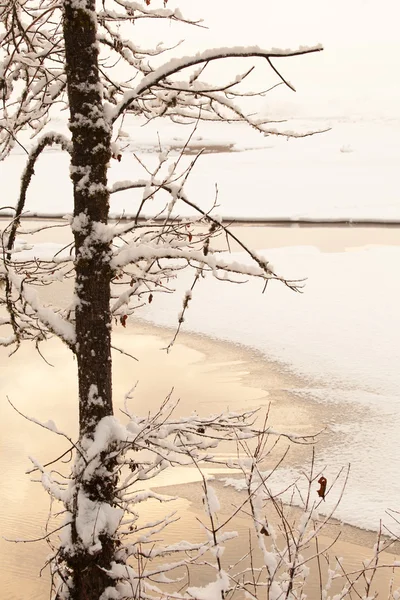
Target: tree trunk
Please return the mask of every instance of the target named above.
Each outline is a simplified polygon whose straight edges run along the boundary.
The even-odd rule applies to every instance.
[[[95,428],[102,418],[113,414],[111,370],[110,262],[110,242],[101,235],[108,220],[109,204],[109,194],[107,190],[107,170],[110,157],[110,129],[104,118],[102,91],[98,70],[98,49],[96,39],[97,25],[94,0],[86,0],[86,4],[75,0],[65,0],[63,25],[65,42],[67,85],[70,108],[70,126],[72,137],[71,175],[74,191],[74,221],[72,227],[74,232],[76,257],[76,351],[79,385],[79,444],[83,447],[92,439]],[[71,575],[70,596],[72,600],[98,600],[106,587],[112,582],[104,570],[109,568],[115,549],[113,539],[105,535],[101,537],[101,548],[94,556],[81,542],[76,524],[78,507],[75,508],[71,525],[72,539],[76,551],[65,557]],[[80,480],[76,473],[76,496],[80,493],[94,502],[106,502],[112,504],[115,482],[113,476],[95,477]]]

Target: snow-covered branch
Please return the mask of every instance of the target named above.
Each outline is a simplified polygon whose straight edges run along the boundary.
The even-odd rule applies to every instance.
[[[23,313],[28,319],[28,323],[24,323],[20,329],[22,334],[26,331],[30,338],[31,334],[29,330],[29,320],[36,321],[44,326],[52,333],[60,338],[73,350],[75,342],[75,329],[73,325],[59,314],[52,309],[41,304],[36,291],[29,285],[29,280],[25,277],[17,275],[11,268],[7,273],[7,278],[15,289],[24,306]]]
[[[0,19],[2,26],[1,43],[3,52],[0,58],[0,97],[2,101],[0,111],[0,159],[4,159],[18,141],[18,133],[28,126],[32,131],[33,135],[37,135],[47,123],[52,105],[62,99],[66,85],[63,61],[63,47],[62,30],[55,24],[61,17],[61,3],[47,0],[43,2],[5,3],[0,10]]]
[[[61,134],[54,132],[48,132],[41,138],[34,148],[30,151],[26,165],[21,177],[21,184],[19,196],[15,211],[15,216],[12,223],[7,243],[7,250],[11,251],[15,241],[17,230],[20,224],[20,220],[22,213],[25,209],[26,199],[26,195],[33,176],[35,172],[35,166],[38,159],[47,146],[60,145],[63,150],[69,152],[71,151],[71,141]]]
[[[153,71],[144,77],[137,87],[130,92],[126,92],[122,100],[118,103],[116,107],[109,110],[109,117],[112,123],[131,105],[133,101],[139,98],[158,84],[172,75],[181,71],[184,69],[198,65],[228,58],[262,58],[267,59],[297,56],[310,53],[318,52],[323,49],[321,45],[308,47],[302,46],[296,49],[263,49],[258,46],[248,47],[235,47],[231,48],[227,47],[207,50],[192,56],[187,56],[177,59],[172,59],[157,69]]]
[[[294,585],[305,570],[300,551],[311,538],[307,530],[313,519],[303,520],[301,532],[286,530],[288,551],[263,546],[262,537],[269,528],[262,514],[262,502],[280,497],[267,486],[270,476],[262,470],[262,460],[271,459],[265,440],[281,438],[281,433],[258,421],[257,411],[174,417],[176,403],[167,398],[156,415],[138,416],[125,409],[129,421],[122,425],[113,414],[112,329],[114,321],[125,327],[128,316],[153,300],[155,294],[172,294],[181,270],[194,268],[194,281],[183,293],[178,332],[196,286],[208,272],[221,281],[241,284],[247,277],[279,281],[297,292],[302,284],[277,275],[267,260],[245,246],[212,212],[217,203],[217,188],[210,211],[188,200],[184,188],[201,152],[190,161],[185,160],[186,148],[200,121],[245,122],[261,133],[296,137],[297,133],[277,130],[267,118],[256,117],[241,106],[240,97],[263,95],[266,91],[246,88],[253,65],[235,77],[211,85],[202,79],[210,63],[231,59],[257,59],[270,67],[280,83],[294,89],[271,61],[321,51],[321,45],[283,50],[256,46],[216,48],[155,64],[167,53],[171,57],[179,42],[144,49],[137,42],[135,23],[165,18],[168,22],[200,26],[200,22],[188,20],[165,0],[31,0],[6,2],[0,9],[0,159],[6,157],[17,143],[27,154],[14,221],[1,232],[0,282],[1,328],[0,345],[18,348],[22,340],[34,341],[38,350],[41,342],[54,334],[68,346],[77,360],[79,441],[60,432],[51,420],[28,419],[68,441],[68,450],[44,465],[32,458],[35,471],[55,505],[61,503],[64,520],[59,527],[47,529],[42,537],[51,547],[52,592],[56,600],[157,600],[167,595],[177,600],[224,600],[238,591],[255,599],[266,587],[269,600],[295,600]],[[56,247],[29,246],[17,234],[37,161],[44,149],[56,143],[70,155],[73,213],[69,217],[70,237]],[[252,581],[248,584],[246,567],[240,573],[223,565],[223,546],[237,534],[225,529],[232,519],[220,522],[217,484],[210,487],[200,470],[210,464],[242,471],[248,495],[245,505],[252,516],[264,565],[260,571],[251,570]],[[202,477],[207,524],[203,524],[204,540],[171,542],[159,538],[177,518],[176,513],[144,519],[139,510],[144,503],[167,501],[154,488],[161,473],[174,466],[198,469]],[[122,160],[123,122],[128,112],[134,115],[133,122],[139,125],[161,116],[195,126],[177,158],[159,147],[157,166],[148,167],[140,157],[133,155],[146,173],[144,178],[108,186],[111,159]],[[141,190],[135,216],[128,224],[110,223],[110,193]],[[47,132],[34,146],[19,133],[30,128],[33,138],[46,127],[58,108],[67,108],[71,140],[55,132]],[[221,233],[234,240],[247,255],[238,259],[220,250],[213,239]],[[56,281],[63,285],[61,307],[46,304],[40,294],[46,286]],[[203,587],[186,575],[194,563],[213,570],[209,583]],[[196,212],[193,218],[174,219],[179,201]],[[142,217],[156,197],[162,201],[153,212],[156,221]],[[74,461],[70,470],[55,464],[67,454]],[[233,444],[235,450],[227,455],[216,451],[221,444]],[[312,439],[286,434],[288,440],[307,443]],[[257,447],[255,455],[245,457],[249,442]],[[279,579],[279,570],[289,573],[285,580]]]

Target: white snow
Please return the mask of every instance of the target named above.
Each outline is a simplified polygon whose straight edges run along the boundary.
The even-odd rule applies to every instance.
[[[211,485],[207,484],[206,488],[206,492],[204,495],[203,500],[205,507],[206,512],[211,516],[219,512],[220,508],[220,503],[217,495],[215,489]]]
[[[79,492],[77,501],[78,515],[76,521],[76,525],[77,533],[85,546],[88,547],[90,552],[94,553],[102,546],[98,536],[105,532],[111,535],[115,532],[123,516],[123,509],[113,507],[106,503],[94,502],[87,497],[83,492]]]
[[[376,527],[388,508],[399,509],[400,488],[397,459],[398,435],[400,428],[399,392],[400,386],[400,312],[398,308],[400,247],[366,247],[347,252],[323,253],[312,247],[268,249],[264,256],[286,277],[308,278],[304,294],[294,294],[279,283],[271,282],[265,294],[261,295],[262,281],[233,287],[208,277],[197,285],[185,316],[185,328],[252,347],[307,379],[307,385],[295,393],[307,403],[321,403],[329,408],[328,426],[331,437],[330,449],[319,453],[319,460],[333,472],[350,461],[351,475],[340,513],[342,518],[361,527]],[[218,182],[218,215],[250,219],[285,218],[290,219],[359,219],[400,222],[400,196],[398,192],[400,120],[382,120],[372,121],[315,121],[315,129],[333,125],[332,131],[314,137],[291,141],[262,137],[240,126],[216,127],[212,143],[233,144],[244,152],[203,155],[184,188],[187,196],[207,211],[215,197],[214,183]],[[68,158],[56,149],[45,151],[38,161],[26,209],[42,214],[64,214],[72,211]],[[174,148],[184,144],[185,136],[176,126],[161,126],[157,121],[139,129],[134,118],[130,117],[123,124],[129,145],[123,153],[121,162],[113,161],[110,170],[110,186],[122,181],[142,180],[147,176],[133,158],[132,151],[137,149],[141,158],[155,167],[158,155],[146,154],[159,127],[161,140]],[[142,309],[141,316],[160,325],[176,326],[185,291],[190,289],[192,281],[184,274],[177,282],[178,294],[155,299]],[[18,196],[18,178],[26,159],[18,148],[0,167],[5,203],[12,206]],[[71,342],[75,339],[72,326],[39,302],[35,295],[28,298],[41,318]],[[143,194],[143,187],[135,191],[126,191],[112,195],[111,207],[113,214],[136,213]],[[57,246],[50,244],[21,249],[20,258],[49,255]],[[195,133],[193,140],[200,146],[207,146],[211,139],[211,129],[204,123]],[[162,201],[152,200],[144,208],[144,213],[155,212],[165,203],[166,195]],[[175,214],[188,215],[191,211],[178,200],[174,207]],[[124,264],[123,252],[138,256],[138,249],[125,249],[113,262]],[[101,434],[121,436],[110,421]],[[239,264],[248,259],[239,254],[228,258]],[[310,127],[297,121],[292,128]],[[227,258],[219,254],[218,262],[225,263]],[[147,248],[148,255],[154,255],[153,249]]]
[[[400,424],[400,370],[400,314],[398,307],[400,280],[397,274],[400,257],[400,246],[369,246],[346,252],[324,253],[311,246],[270,249],[260,253],[275,264],[279,272],[289,277],[308,277],[303,294],[295,294],[278,282],[271,282],[265,294],[261,294],[262,282],[253,281],[239,286],[218,282],[210,275],[196,287],[188,310],[185,315],[185,329],[256,348],[268,360],[276,360],[281,365],[306,379],[305,387],[290,390],[307,404],[327,405],[328,421],[319,425],[328,427],[330,442],[326,447],[320,446],[317,452],[317,468],[326,467],[329,481],[342,466],[351,465],[350,479],[337,515],[345,521],[364,528],[377,528],[387,509],[397,509],[400,496],[397,453]],[[140,316],[157,324],[176,327],[182,299],[190,283],[189,275],[181,274],[176,284],[179,293],[157,299],[142,308]],[[121,427],[112,417],[101,421],[91,452],[93,456],[112,439],[123,440],[136,432]],[[280,482],[284,484],[297,475],[291,470],[285,478],[280,471]],[[231,257],[246,263],[246,257],[239,254]]]
[[[400,197],[398,193],[398,165],[400,161],[400,120],[382,119],[373,121],[329,120],[309,121],[294,120],[289,127],[295,131],[318,130],[331,126],[331,131],[311,137],[293,140],[270,137],[265,138],[245,126],[201,123],[189,144],[193,152],[206,148],[213,151],[222,145],[226,152],[203,155],[189,177],[185,190],[189,200],[200,204],[204,211],[211,207],[215,198],[215,184],[218,183],[218,214],[226,218],[267,219],[335,219],[400,220]],[[132,115],[124,121],[124,129],[129,137],[120,162],[113,160],[110,167],[110,188],[120,182],[146,180],[146,173],[133,156],[132,152],[138,152],[140,159],[153,168],[158,164],[158,154],[150,151],[158,145],[157,130],[163,146],[178,149],[183,147],[191,131],[189,127],[178,128],[173,124],[154,121],[142,128]],[[26,210],[32,214],[61,215],[72,212],[72,196],[67,155],[54,148],[44,152],[38,161],[27,197]],[[4,191],[3,204],[13,205],[18,197],[19,178],[26,159],[18,147],[12,155],[0,165],[0,175]],[[113,193],[111,200],[111,211],[113,215],[135,214],[142,198],[143,188]],[[158,200],[153,198],[142,210],[143,215],[156,214],[171,198],[165,194]],[[194,210],[177,201],[172,214],[181,215],[194,214]],[[65,124],[60,121],[51,125],[64,131]],[[181,163],[181,168],[188,165],[193,156],[188,156]],[[230,152],[231,147],[237,150],[249,149],[245,152]],[[283,124],[284,130],[290,125]]]
[[[230,582],[229,577],[226,572],[222,571],[218,575],[216,581],[210,583],[202,587],[190,587],[186,590],[190,596],[197,600],[220,600],[223,596],[223,592],[228,591]]]
[[[47,326],[61,338],[70,344],[75,344],[75,330],[74,326],[51,308],[41,304],[39,296],[37,292],[32,286],[24,285],[25,277],[21,277],[14,272],[10,271],[9,273],[9,277],[13,285],[19,292],[25,301],[30,306],[32,312],[37,319]]]
[[[318,449],[318,465],[328,465],[329,475],[351,462],[351,475],[339,514],[346,521],[365,528],[376,528],[388,508],[398,509],[400,494],[397,453],[400,424],[400,372],[398,368],[400,360],[400,314],[398,307],[400,288],[397,266],[400,260],[400,247],[371,247],[350,252],[322,253],[311,247],[284,248],[265,251],[265,256],[273,261],[280,272],[289,276],[308,277],[303,295],[294,294],[277,282],[271,282],[265,294],[261,294],[262,283],[253,281],[241,286],[222,284],[209,277],[195,288],[190,306],[185,316],[185,328],[255,348],[269,360],[273,359],[308,381],[305,387],[294,392],[307,403],[321,403],[330,408],[328,426],[333,436],[325,450]],[[181,276],[178,294],[146,306],[141,314],[160,325],[176,326],[176,310],[189,279]],[[204,319],[204,306],[208,315]]]
[[[132,100],[140,96],[152,86],[170,75],[188,67],[206,63],[215,60],[221,61],[222,58],[233,57],[253,57],[271,57],[287,57],[314,52],[322,51],[322,45],[318,44],[311,47],[301,46],[294,49],[289,48],[285,49],[272,48],[266,49],[259,46],[249,46],[245,47],[241,46],[213,48],[191,55],[171,59],[153,72],[146,75],[134,90],[127,92],[121,102],[114,108],[108,111],[108,116],[113,122],[122,112],[122,110],[129,106]]]

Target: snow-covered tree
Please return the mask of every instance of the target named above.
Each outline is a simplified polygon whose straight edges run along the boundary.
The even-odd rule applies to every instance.
[[[77,359],[79,386],[79,440],[71,442],[76,458],[66,486],[39,464],[35,464],[49,493],[65,505],[63,530],[52,560],[53,590],[56,599],[97,600],[159,596],[158,585],[177,564],[185,565],[204,551],[205,545],[157,549],[147,546],[153,534],[166,526],[169,521],[155,522],[142,531],[136,525],[135,505],[145,497],[135,493],[135,483],[149,478],[172,463],[211,461],[208,450],[223,439],[240,440],[257,434],[242,415],[215,415],[209,418],[174,419],[168,401],[153,419],[139,419],[128,411],[128,425],[122,427],[113,416],[111,357],[113,319],[123,324],[145,302],[150,302],[159,294],[172,292],[171,282],[177,270],[193,269],[193,286],[184,295],[180,326],[194,286],[206,274],[228,281],[244,275],[257,277],[267,282],[275,280],[295,290],[299,285],[276,274],[266,260],[241,244],[253,261],[242,265],[213,251],[213,236],[222,233],[234,237],[218,218],[194,203],[185,192],[185,184],[196,159],[187,168],[180,165],[185,148],[176,156],[157,149],[158,166],[146,169],[144,178],[107,185],[110,163],[123,157],[123,122],[128,112],[145,121],[163,117],[194,127],[200,121],[245,122],[263,135],[297,136],[245,111],[240,98],[250,94],[243,86],[255,65],[267,62],[281,83],[290,86],[276,68],[274,60],[319,51],[321,47],[301,47],[293,50],[255,47],[211,48],[193,55],[176,58],[179,50],[159,45],[152,49],[139,47],[135,41],[137,28],[145,21],[150,28],[154,20],[164,20],[180,26],[197,27],[201,24],[186,19],[179,9],[169,8],[168,0],[101,0],[9,0],[1,4],[0,104],[0,153],[4,159],[16,144],[23,145],[19,134],[29,129],[36,141],[28,153],[14,219],[3,233],[3,250],[0,273],[3,282],[1,303],[6,310],[0,321],[5,333],[0,342],[15,351],[24,339],[39,344],[50,336],[58,336],[70,349]],[[19,249],[15,242],[35,166],[43,150],[54,144],[70,155],[70,175],[73,186],[73,213],[68,220],[74,237],[74,249],[45,259],[18,259]],[[73,278],[75,293],[69,307],[46,306],[40,298],[40,285]],[[237,57],[251,62],[246,72],[218,84],[206,82],[209,64]],[[109,195],[131,190],[138,205],[135,217],[125,222],[109,222]],[[171,565],[148,567],[139,576],[131,561],[153,558],[180,550],[192,554]],[[50,131],[53,112],[68,109],[70,135]],[[164,208],[149,222],[140,218],[156,195],[165,199]],[[178,203],[190,205],[197,213],[197,218],[177,220],[171,216]],[[223,598],[231,584],[219,573],[218,592]],[[213,537],[207,546],[216,546],[222,541]]]

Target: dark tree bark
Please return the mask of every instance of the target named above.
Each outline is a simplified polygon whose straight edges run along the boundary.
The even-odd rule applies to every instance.
[[[186,420],[170,423],[169,443],[159,446],[159,421],[164,426],[168,400],[144,428],[140,443],[127,428],[122,436],[113,416],[111,364],[111,284],[116,270],[133,299],[143,293],[150,303],[155,292],[168,291],[162,283],[169,280],[173,267],[166,261],[178,258],[197,270],[192,289],[204,269],[211,269],[218,279],[220,272],[247,274],[268,280],[277,279],[298,292],[302,282],[286,280],[274,274],[268,262],[246,248],[234,235],[230,234],[252,258],[257,268],[219,262],[204,232],[190,233],[199,223],[170,220],[170,208],[178,199],[195,209],[209,226],[209,237],[227,228],[187,198],[182,188],[194,164],[180,174],[169,170],[158,183],[149,171],[150,181],[121,182],[115,190],[149,188],[138,209],[135,225],[145,201],[161,191],[170,193],[171,202],[161,214],[167,218],[151,246],[143,233],[133,233],[128,245],[134,252],[112,254],[111,238],[115,233],[108,230],[109,198],[107,171],[111,155],[111,126],[129,107],[148,119],[164,116],[190,123],[197,120],[244,121],[263,134],[295,136],[292,132],[277,132],[267,119],[252,118],[232,103],[232,88],[239,85],[253,69],[219,88],[199,80],[208,62],[231,57],[264,57],[285,84],[291,87],[271,63],[271,58],[317,52],[321,47],[282,51],[235,47],[215,49],[171,61],[153,71],[148,60],[166,50],[158,47],[152,52],[136,50],[128,39],[122,39],[120,33],[139,19],[158,18],[187,22],[176,10],[148,8],[150,0],[143,3],[117,2],[117,13],[104,5],[97,25],[96,0],[62,0],[62,31],[59,17],[60,4],[43,0],[37,2],[13,2],[0,13],[4,50],[0,66],[4,82],[0,108],[0,159],[10,152],[17,133],[29,124],[38,132],[45,123],[53,100],[62,99],[66,84],[70,114],[71,140],[50,131],[31,152],[22,179],[16,218],[10,232],[2,276],[6,278],[5,303],[10,318],[0,324],[12,328],[13,335],[3,339],[2,344],[19,346],[22,339],[36,340],[37,345],[50,334],[59,336],[77,356],[79,395],[79,440],[72,443],[76,452],[68,485],[43,483],[52,497],[65,505],[63,535],[51,560],[56,600],[102,600],[116,597],[125,584],[128,597],[142,597],[154,592],[152,578],[129,570],[129,561],[142,556],[142,534],[131,544],[123,514],[132,516],[135,502],[125,490],[139,481],[155,476],[161,465],[176,464],[178,453],[197,458],[198,449],[214,448],[217,437],[237,439],[236,431],[246,430],[251,437],[255,432],[245,424],[245,416],[253,419],[253,414],[235,417],[221,415],[217,420]],[[48,284],[49,264],[22,267],[11,253],[36,162],[44,148],[55,142],[70,154],[74,204],[72,227],[75,243],[75,315],[57,309],[48,313],[31,290],[35,284]],[[127,81],[120,86],[118,68],[114,74],[114,53],[120,55],[128,69]],[[183,69],[203,64],[189,84],[174,79]],[[99,44],[108,48],[112,63],[103,74],[99,61]],[[137,464],[137,446],[154,453],[153,464]],[[136,477],[118,489],[118,475],[128,468]],[[134,264],[144,274],[133,284],[130,264]],[[113,307],[119,317],[124,319],[125,301],[120,295],[120,304]],[[68,260],[56,275],[70,276],[70,264]],[[178,328],[178,332],[191,295],[187,291]],[[116,103],[106,119],[104,99]],[[169,554],[168,546],[153,555],[158,559]],[[144,536],[153,544],[153,526]],[[157,176],[163,177],[160,170],[166,159],[160,159]],[[166,517],[157,531],[161,531],[170,519]],[[201,556],[209,541],[199,547]],[[125,316],[134,310],[133,301]],[[132,83],[139,74],[140,84]],[[143,242],[143,252],[136,252]],[[205,433],[209,429],[218,435]]]
[[[104,118],[102,91],[98,70],[98,50],[96,40],[97,25],[94,0],[88,0],[85,4],[71,0],[64,2],[64,29],[67,83],[70,111],[70,128],[72,135],[71,175],[74,192],[74,220],[73,225],[76,255],[76,351],[79,385],[79,433],[80,445],[92,438],[96,427],[102,418],[113,414],[111,374],[111,317],[109,308],[111,271],[110,266],[110,242],[101,236],[102,225],[107,224],[109,208],[109,195],[107,189],[107,170],[110,157],[110,129]],[[75,521],[71,525],[72,542],[76,550],[65,558],[71,574],[72,582],[70,592],[72,600],[98,600],[105,589],[113,582],[104,571],[109,568],[114,555],[115,543],[111,537],[103,535],[101,539],[101,549],[94,555],[80,542]],[[111,475],[78,482],[85,496],[94,501],[112,503],[116,479]],[[105,465],[111,474],[113,465]]]
[[[110,130],[104,119],[101,88],[98,71],[98,54],[96,38],[95,2],[88,0],[85,8],[74,8],[81,5],[72,1],[65,2],[64,27],[67,81],[70,110],[70,127],[72,135],[72,150],[71,173],[74,189],[74,230],[76,254],[76,291],[79,302],[76,311],[77,357],[79,374],[80,436],[92,434],[98,422],[102,417],[112,414],[110,332],[110,253],[109,242],[101,240],[100,224],[107,224],[110,198],[107,189],[107,170],[110,157]]]

